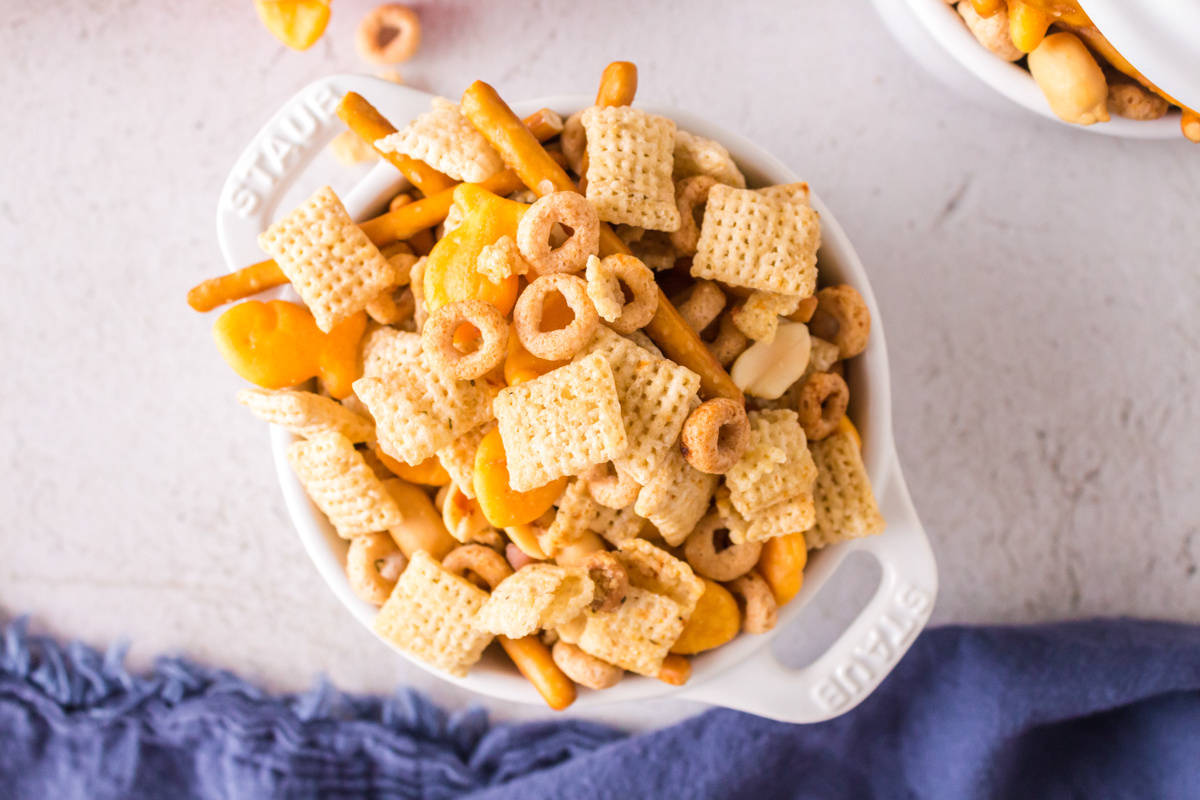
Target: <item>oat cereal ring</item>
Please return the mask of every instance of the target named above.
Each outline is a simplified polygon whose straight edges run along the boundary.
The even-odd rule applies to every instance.
[[[773,629],[777,622],[777,603],[768,583],[756,572],[752,571],[725,585],[727,589],[737,598],[744,607],[742,630],[748,633],[757,634],[765,633]]]
[[[717,512],[709,512],[696,526],[685,542],[684,551],[687,562],[697,574],[719,582],[732,581],[748,573],[758,561],[762,551],[762,542],[748,541],[742,544],[731,544],[724,521]]]
[[[560,138],[562,151],[572,172],[580,176],[584,175],[583,164],[583,158],[586,151],[586,131],[582,123],[582,117],[583,111],[578,111],[567,118],[564,123]]]
[[[812,334],[838,345],[840,358],[847,359],[860,354],[867,346],[871,322],[870,313],[860,293],[849,285],[843,284],[825,288],[816,293],[818,304],[810,324]]]
[[[513,570],[503,556],[488,547],[477,544],[468,544],[456,548],[449,553],[442,562],[442,567],[448,571],[466,578],[468,572],[472,573],[485,583],[488,589],[494,589],[506,578],[513,574]]]
[[[367,602],[381,606],[388,598],[397,581],[407,566],[407,560],[388,532],[353,537],[347,554],[346,571],[351,586],[357,596]]]
[[[517,228],[517,244],[521,253],[537,273],[542,276],[559,273],[573,273],[584,269],[589,255],[597,255],[599,250],[599,218],[595,209],[585,197],[575,192],[565,191],[546,194],[533,204],[523,216]],[[551,249],[550,237],[555,222],[574,231],[560,247]]]
[[[702,332],[721,314],[727,303],[726,295],[714,281],[700,280],[683,292],[675,297],[672,301],[680,315],[689,326],[698,333]]]
[[[586,569],[595,586],[591,610],[597,613],[611,612],[619,608],[629,589],[628,574],[624,567],[610,551],[597,551],[588,554],[574,565]]]
[[[599,323],[599,316],[587,293],[587,283],[579,277],[563,274],[552,274],[537,278],[521,293],[515,305],[513,317],[520,343],[531,353],[540,358],[553,361],[568,359],[581,349],[590,339]],[[551,331],[541,330],[544,301],[550,292],[560,293],[576,317],[563,329]]]
[[[833,373],[818,372],[811,375],[801,390],[798,406],[799,421],[809,441],[821,440],[837,431],[839,424],[847,409],[849,398],[848,386],[840,375]]]
[[[697,208],[707,202],[709,191],[717,183],[713,177],[706,175],[695,175],[677,182],[675,190],[675,200],[681,219],[680,227],[675,231],[670,233],[670,239],[679,256],[690,256],[696,254],[700,235],[700,227],[695,213]]]
[[[733,467],[741,457],[749,441],[750,427],[744,407],[736,401],[728,398],[714,398],[703,403],[690,414],[683,426],[681,449],[686,460],[697,470],[711,474],[723,474]]]
[[[481,377],[502,363],[505,357],[508,339],[508,326],[503,316],[495,306],[483,300],[469,299],[449,303],[440,307],[430,314],[422,330],[422,348],[433,369],[440,374],[462,380],[472,380]],[[454,345],[454,333],[465,323],[473,324],[482,334],[482,342],[474,352],[465,354]]]
[[[617,510],[623,509],[635,502],[641,489],[640,485],[628,474],[610,462],[592,467],[580,477],[584,481],[593,500],[603,506]]]
[[[415,54],[421,42],[421,25],[416,12],[406,6],[392,3],[378,6],[367,14],[359,24],[356,37],[356,44],[359,55],[365,60],[378,64],[392,64],[406,61]]]
[[[659,290],[652,271],[633,255],[613,254],[601,260],[589,261],[587,273],[588,291],[599,311],[603,310],[600,306],[607,299],[615,314],[606,312],[605,318],[610,328],[620,334],[627,335],[649,323],[657,310],[659,299]],[[624,302],[624,291],[622,284],[634,295],[628,302]]]
[[[705,343],[707,347],[714,357],[724,368],[728,368],[750,345],[750,340],[734,323],[732,313],[726,313],[721,316],[717,336],[712,342]]]
[[[609,688],[617,684],[623,678],[624,670],[587,653],[575,645],[560,640],[554,643],[552,654],[555,664],[573,681],[588,688],[599,690]]]

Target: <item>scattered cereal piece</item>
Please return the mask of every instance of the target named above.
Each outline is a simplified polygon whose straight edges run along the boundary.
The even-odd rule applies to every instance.
[[[689,565],[644,539],[634,538],[621,543],[619,552],[615,553],[618,560],[626,569],[631,587],[635,587],[661,594],[673,600],[679,607],[685,622],[695,608],[697,602],[704,590],[703,581],[695,575]]]
[[[611,323],[620,316],[624,301],[624,296],[616,276],[611,270],[605,268],[602,261],[597,256],[593,255],[588,258],[586,270],[587,293],[600,317]]]
[[[364,377],[382,378],[398,372],[403,364],[419,357],[422,351],[422,343],[419,335],[387,327],[378,327],[368,332],[363,338],[360,349]]]
[[[327,333],[336,325],[364,308],[384,290],[395,284],[395,269],[350,218],[341,202],[329,187],[324,187],[265,231],[258,239],[260,247],[275,259],[313,314],[320,330]]]
[[[391,358],[384,377],[365,377],[355,382],[354,391],[370,410],[376,422],[378,442],[387,454],[412,466],[416,466],[456,439],[492,417],[492,406],[498,387],[486,379],[458,380],[441,376],[432,370],[420,348],[420,335],[398,331],[380,339],[384,350],[376,355],[378,359]]]
[[[814,549],[850,539],[882,533],[886,524],[879,510],[858,449],[849,433],[838,432],[811,446],[818,474],[814,491],[816,506],[816,523],[805,535],[809,548]]]
[[[356,47],[361,57],[375,64],[388,64],[406,61],[416,53],[421,41],[421,27],[419,18],[414,10],[398,3],[387,3],[376,7],[366,14],[360,23],[356,33]]]
[[[717,494],[717,509],[730,533],[729,540],[735,544],[763,541],[776,537],[809,530],[815,522],[816,516],[813,494],[808,492],[770,506],[757,512],[748,519],[741,515],[733,505],[727,487],[721,487]]]
[[[669,448],[678,438],[690,410],[689,401],[699,391],[700,379],[695,373],[669,360],[657,357],[601,325],[589,343],[575,358],[579,360],[597,354],[603,355],[611,366],[617,388],[624,428],[628,439],[628,450],[613,461],[643,486],[648,482]]]
[[[806,439],[795,412],[790,410],[763,410],[749,413],[751,432],[750,441],[740,461],[724,475],[731,492],[732,503],[743,516],[750,518],[759,511],[782,501],[811,492],[817,471],[807,447]]]
[[[660,293],[653,272],[634,256],[622,254],[613,254],[601,260],[592,255],[587,262],[587,292],[598,312],[617,333],[627,335],[649,324],[657,309]],[[633,298],[626,302],[625,295],[626,287]]]
[[[635,506],[635,512],[648,519],[658,530],[669,545],[678,546],[684,541],[700,519],[704,516],[719,482],[719,476],[700,472],[687,463],[678,447],[672,447],[656,469],[652,478],[640,491]]]
[[[557,502],[558,510],[551,525],[538,541],[546,553],[553,555],[578,540],[588,531],[601,535],[611,543],[617,545],[626,540],[634,538],[640,533],[645,521],[635,511],[632,504],[624,509],[616,510],[605,507],[593,499],[584,481],[572,481]]]
[[[340,165],[348,166],[378,159],[379,155],[370,144],[366,142],[353,131],[347,130],[338,134],[328,145],[329,150]]]
[[[669,650],[682,632],[684,622],[679,605],[667,597],[631,586],[624,602],[617,611],[606,613],[587,613],[585,626],[576,643],[581,650],[604,661],[642,675],[656,677]]]
[[[487,277],[491,282],[498,285],[506,278],[515,275],[526,275],[529,270],[529,264],[521,255],[515,240],[507,234],[499,238],[494,244],[484,246],[477,259],[476,270]]]
[[[257,417],[269,423],[279,425],[293,433],[309,438],[323,433],[336,432],[346,437],[350,442],[363,442],[374,438],[374,425],[371,419],[354,412],[342,404],[311,392],[248,388],[238,391],[237,400],[249,408]]]
[[[575,475],[594,465],[615,459],[626,452],[628,444],[621,418],[621,409],[611,367],[603,355],[594,355],[547,373],[541,377],[502,390],[496,398],[494,407],[508,459],[511,489],[527,491],[566,475]]]
[[[820,229],[818,214],[809,205],[783,199],[766,191],[758,192],[717,185],[711,189],[691,274],[695,277],[720,281],[731,285],[802,297],[813,294],[816,284],[816,254],[820,244]]]
[[[399,507],[350,440],[338,433],[328,433],[314,438],[293,443],[288,450],[288,461],[312,500],[327,517],[340,537],[348,539],[361,535],[382,531],[401,524],[402,517]]]
[[[799,305],[801,298],[797,296],[780,294],[770,292],[754,291],[743,305],[732,310],[732,317],[734,325],[752,340],[769,344],[773,342],[778,328],[779,318],[795,312]]]
[[[677,129],[674,136],[674,155],[673,178],[677,181],[696,175],[707,175],[724,184],[740,189],[746,188],[745,178],[724,146],[717,142]]]
[[[473,484],[476,455],[483,438],[494,426],[494,421],[488,420],[437,451],[437,458],[448,473],[453,481],[467,498],[474,499],[476,496]]]
[[[502,634],[514,639],[523,637],[545,628],[553,628],[576,617],[591,603],[595,586],[584,569],[542,563],[525,566],[497,586],[472,623],[476,629],[494,634]]]
[[[458,105],[443,98],[433,98],[433,110],[420,115],[404,129],[375,142],[375,147],[382,152],[398,152],[422,161],[455,179],[473,183],[482,182],[504,168],[504,161],[482,134],[461,114]]]
[[[377,614],[373,626],[376,633],[398,648],[457,677],[464,677],[470,667],[477,662],[493,637],[472,627],[471,623],[488,598],[488,593],[444,569],[426,551],[418,550],[413,555],[390,597]]]
[[[675,202],[672,177],[675,123],[669,119],[626,106],[590,108],[583,113],[582,120],[586,132],[587,176],[586,198],[593,203],[602,220],[615,223],[625,223],[655,230],[670,232],[679,228],[680,218]]]

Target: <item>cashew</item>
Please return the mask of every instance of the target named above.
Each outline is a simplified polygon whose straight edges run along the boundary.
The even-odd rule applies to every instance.
[[[736,385],[747,394],[767,399],[777,399],[804,374],[809,362],[811,343],[808,329],[804,324],[780,321],[775,338],[771,343],[757,342],[739,356],[733,364],[730,375]]]
[[[401,479],[394,478],[383,481],[385,487],[401,509],[403,520],[399,525],[390,529],[389,533],[406,557],[410,558],[416,550],[425,550],[438,561],[460,544],[447,531],[438,512],[426,493],[418,487]]]
[[[1060,32],[1046,37],[1027,58],[1030,71],[1054,113],[1065,122],[1084,125],[1108,121],[1110,117],[1107,109],[1108,85],[1101,68],[1082,41],[1072,33]]]

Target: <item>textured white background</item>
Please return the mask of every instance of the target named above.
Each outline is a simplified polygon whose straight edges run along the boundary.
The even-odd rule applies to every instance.
[[[478,76],[510,98],[593,91],[602,66],[618,57],[639,63],[641,99],[677,105],[745,134],[792,165],[811,182],[855,242],[874,284],[890,340],[898,453],[940,561],[942,587],[934,622],[1017,622],[1117,614],[1200,621],[1200,262],[1200,146],[1116,140],[1057,126],[1021,112],[995,113],[966,103],[921,72],[891,39],[865,2],[459,2],[420,3],[426,42],[416,59],[400,68],[411,85],[453,97]],[[219,188],[241,147],[283,100],[313,79],[338,71],[368,71],[353,50],[353,29],[370,2],[337,0],[326,37],[306,54],[287,51],[260,29],[249,2],[0,2],[0,454],[0,616],[30,611],[41,629],[101,645],[126,635],[136,665],[166,650],[241,671],[275,688],[304,688],[322,671],[345,689],[385,691],[409,681],[458,706],[467,698],[402,662],[351,620],[321,583],[293,534],[275,482],[266,429],[232,399],[240,383],[212,348],[208,319],[188,310],[183,295],[193,283],[223,270],[212,225]],[[694,707],[664,702],[618,718],[637,723],[672,718]]]

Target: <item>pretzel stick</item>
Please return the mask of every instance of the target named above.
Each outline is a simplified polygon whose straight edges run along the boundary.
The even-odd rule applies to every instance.
[[[638,83],[637,68],[632,62],[611,62],[603,72],[596,100],[596,106],[627,106],[632,104],[637,88]]]
[[[189,291],[187,298],[189,306],[198,311],[206,312],[225,304],[289,282],[287,277],[273,260],[268,259],[237,271],[204,281]]]
[[[337,108],[337,114],[348,127],[373,147],[375,142],[398,130],[359,94],[350,91],[342,99]],[[418,189],[428,197],[455,185],[456,181],[421,161],[400,153],[379,151],[380,155],[394,165]]]
[[[476,81],[464,93],[461,107],[464,114],[510,165],[527,187],[540,196],[556,191],[579,191],[564,169],[553,159],[492,87],[481,81]],[[744,396],[717,361],[713,357],[697,334],[682,319],[660,288],[658,310],[645,330],[669,358],[697,373],[701,379],[701,395],[706,399],[724,396],[744,403]],[[631,253],[607,223],[600,224],[600,256]]]
[[[559,114],[548,108],[543,108],[526,118],[524,122],[536,138],[543,142],[561,133],[563,128],[563,120]]]

